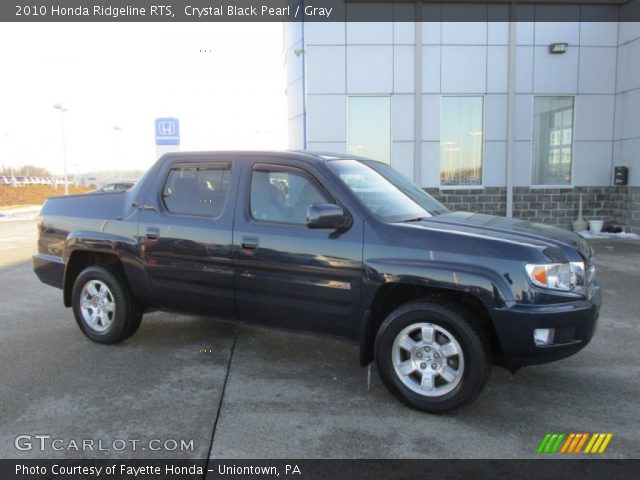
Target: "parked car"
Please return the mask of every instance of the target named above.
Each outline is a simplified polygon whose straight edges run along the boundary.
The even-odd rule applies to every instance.
[[[0,176],[0,185],[5,186],[11,185],[12,183],[9,177],[5,176]]]
[[[163,309],[208,314],[237,321],[318,332],[346,338],[359,346],[362,366],[374,361],[387,388],[407,405],[428,412],[443,412],[469,403],[480,394],[495,363],[514,370],[524,365],[553,361],[574,354],[586,346],[594,333],[601,303],[592,250],[584,239],[569,231],[516,219],[450,211],[385,163],[354,156],[305,152],[212,152],[164,155],[135,186],[126,192],[48,198],[42,209],[37,253],[33,259],[34,270],[42,282],[62,289],[64,305],[72,308],[79,327],[93,341],[106,344],[122,341],[135,333],[146,310]]]
[[[128,190],[134,186],[136,182],[130,181],[121,181],[107,184],[100,188],[91,191],[86,193],[94,193],[115,192],[124,191]]]
[[[17,176],[19,177],[14,177],[14,185],[19,186],[21,186],[28,185],[28,181],[26,177],[22,176]]]

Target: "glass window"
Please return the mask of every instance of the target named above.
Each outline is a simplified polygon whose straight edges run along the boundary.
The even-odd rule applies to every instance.
[[[534,97],[532,181],[533,185],[566,185],[571,184],[571,171],[572,153],[574,97]]]
[[[444,186],[470,186],[482,184],[483,130],[483,97],[442,97],[441,105],[440,152],[440,183]]]
[[[445,208],[422,190],[389,166],[378,162],[363,162],[356,160],[345,159],[328,161],[329,168],[337,174],[341,181],[355,194],[368,210],[386,221],[404,221],[427,217],[446,212]]]
[[[351,153],[364,156],[390,164],[391,158],[391,101],[389,96],[354,96],[348,98],[348,120],[347,125],[348,139],[347,150]]]
[[[229,186],[231,168],[229,164],[220,164],[216,165],[176,167],[170,170],[163,192],[164,203],[169,211],[173,213],[217,217],[223,212]]]
[[[308,207],[312,204],[327,203],[333,203],[328,195],[305,173],[300,170],[291,168],[266,165],[259,165],[254,168],[251,180],[251,194],[250,205],[252,217],[257,220],[269,221],[293,224],[306,225]]]

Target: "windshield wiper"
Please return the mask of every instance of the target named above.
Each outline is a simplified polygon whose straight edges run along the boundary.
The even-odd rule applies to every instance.
[[[402,220],[401,223],[416,222],[420,221],[425,220],[430,217],[419,217],[415,218],[406,220]]]

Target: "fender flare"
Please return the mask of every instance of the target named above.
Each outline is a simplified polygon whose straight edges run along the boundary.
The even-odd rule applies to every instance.
[[[358,340],[360,351],[360,366],[367,366],[373,359],[373,345],[379,324],[384,320],[377,318],[372,310],[376,302],[384,300],[380,297],[383,288],[393,285],[411,286],[428,288],[443,292],[448,292],[469,295],[482,303],[488,312],[496,308],[503,308],[516,302],[508,279],[491,270],[471,265],[423,262],[398,265],[393,262],[403,274],[386,273],[382,276],[377,272],[373,274],[373,279],[385,279],[381,282],[372,282],[371,273],[364,285],[368,284],[369,293],[364,295],[365,303],[360,322]]]
[[[70,292],[73,286],[69,276],[72,256],[77,252],[81,252],[110,255],[118,259],[124,270],[125,276],[137,295],[143,295],[149,291],[149,286],[145,279],[143,284],[131,281],[132,277],[137,278],[136,272],[143,272],[138,250],[138,243],[136,238],[101,232],[79,230],[71,232],[66,238],[62,257],[65,264],[63,282],[63,294],[65,306],[71,306]]]

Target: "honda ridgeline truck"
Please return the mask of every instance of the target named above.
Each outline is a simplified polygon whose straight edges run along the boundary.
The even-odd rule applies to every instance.
[[[176,153],[163,156],[133,188],[124,192],[52,197],[43,205],[39,222],[38,252],[33,258],[34,270],[42,282],[62,289],[64,305],[72,308],[79,327],[92,341],[105,344],[123,341],[137,331],[144,312],[155,309],[203,314],[248,323],[309,331],[341,337],[359,345],[362,366],[374,361],[387,388],[408,406],[429,412],[447,411],[473,401],[484,388],[494,363],[514,370],[523,365],[553,361],[574,354],[587,345],[594,333],[601,303],[592,250],[583,238],[564,229],[508,218],[464,212],[451,212],[387,164],[351,155],[303,152],[236,152]]]

